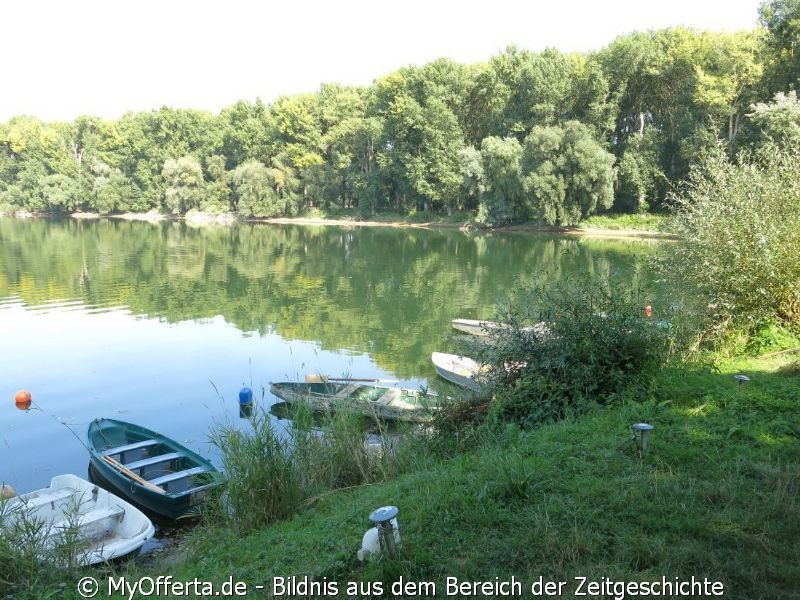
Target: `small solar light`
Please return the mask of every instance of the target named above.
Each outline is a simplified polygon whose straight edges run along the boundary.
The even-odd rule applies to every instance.
[[[734,376],[734,378],[737,382],[737,389],[740,389],[744,383],[745,383],[751,380],[748,376],[742,374],[738,374]]]
[[[369,519],[376,527],[378,531],[381,549],[389,558],[397,558],[396,535],[392,521],[399,513],[399,509],[395,506],[384,506],[375,510],[369,515]]]
[[[638,431],[640,434],[639,441],[639,445],[641,452],[643,455],[647,453],[647,449],[649,432],[654,429],[654,426],[646,423],[636,423],[631,426],[634,431]]]

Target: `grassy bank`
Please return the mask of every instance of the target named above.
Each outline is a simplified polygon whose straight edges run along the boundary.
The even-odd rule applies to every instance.
[[[647,214],[613,214],[613,215],[591,216],[580,224],[580,228],[593,229],[601,229],[613,231],[623,230],[640,231],[650,231],[654,232],[659,231],[665,218],[663,215]]]
[[[707,578],[724,586],[724,598],[797,598],[800,588],[800,427],[796,409],[800,396],[800,369],[795,352],[764,359],[730,362],[717,369],[666,369],[652,388],[647,399],[630,400],[527,433],[511,428],[491,434],[411,444],[416,461],[406,474],[383,484],[365,485],[319,496],[295,517],[244,536],[209,524],[191,531],[179,554],[129,564],[110,574],[135,578],[171,575],[175,580],[244,581],[253,597],[269,597],[276,577],[295,577],[329,586],[312,594],[301,590],[293,597],[332,597],[332,582],[344,598],[348,582],[363,586],[356,597],[370,597],[365,586],[381,586],[390,598],[392,582],[431,583],[422,593],[405,592],[404,597],[433,597],[447,597],[447,576],[464,581],[518,581],[524,584],[524,597],[531,597],[529,586],[539,581],[562,585],[560,598],[576,597],[581,582],[656,582]],[[399,561],[359,562],[356,555],[372,509],[389,504],[398,506],[403,545]],[[31,568],[29,585],[15,586],[10,597],[78,597],[73,588],[81,575],[91,574],[105,584],[109,571],[51,573]],[[631,437],[630,424],[641,421],[655,425],[647,454],[642,454]],[[448,597],[499,597],[486,589]],[[738,389],[733,374],[746,373],[752,380]],[[607,588],[619,598],[618,588]]]
[[[396,581],[433,583],[437,597],[447,597],[446,577],[456,577],[461,581],[521,581],[529,598],[529,585],[537,581],[563,583],[561,597],[575,597],[581,580],[628,582],[707,579],[724,585],[724,598],[797,598],[800,588],[800,428],[796,411],[800,390],[796,354],[730,363],[717,370],[665,370],[646,401],[630,401],[525,434],[513,428],[475,441],[470,448],[447,455],[420,448],[415,470],[391,482],[332,493],[322,497],[297,517],[242,538],[212,526],[194,531],[185,560],[134,569],[135,576],[169,574],[180,580],[199,577],[221,583],[231,578],[270,590],[276,577],[307,577],[319,583],[336,582],[343,598],[347,582],[380,582],[385,592]],[[403,544],[400,562],[360,563],[355,556],[371,510],[386,504],[398,505]],[[647,454],[642,455],[631,438],[630,424],[641,420],[655,425]],[[752,380],[738,389],[732,374],[746,372]],[[498,597],[479,591],[470,597]]]

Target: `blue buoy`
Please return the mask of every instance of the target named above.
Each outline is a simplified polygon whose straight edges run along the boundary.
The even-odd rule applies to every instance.
[[[247,387],[243,387],[239,392],[239,410],[240,418],[249,418],[252,414],[252,390]]]
[[[252,390],[247,387],[243,387],[239,392],[239,404],[244,405],[252,404]]]

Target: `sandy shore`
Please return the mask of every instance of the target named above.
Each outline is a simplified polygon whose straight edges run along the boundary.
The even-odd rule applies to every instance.
[[[274,224],[286,224],[312,226],[414,228],[431,229],[455,229],[474,233],[487,232],[537,233],[615,239],[635,239],[646,240],[675,238],[663,232],[631,229],[608,229],[585,227],[542,227],[535,224],[524,224],[493,228],[481,228],[469,222],[443,222],[437,221],[423,222],[399,220],[387,221],[293,217],[284,218],[249,219],[243,222]],[[187,223],[195,226],[228,225],[242,221],[230,214],[208,214],[198,213],[183,217],[176,217],[155,211],[144,213],[129,213],[117,215],[103,215],[95,213],[79,212],[69,215],[76,219],[96,219],[105,218],[142,221],[154,223],[166,220],[183,220]],[[0,213],[0,216],[9,216],[19,218],[28,218],[47,217],[52,215],[40,215],[22,211],[14,213]]]
[[[467,222],[461,223],[391,221],[389,222],[342,219],[300,218],[274,218],[259,220],[259,222],[279,224],[293,224],[297,225],[355,227],[378,227],[376,226],[438,229],[457,229],[473,232],[499,232],[544,233],[589,237],[641,239],[667,239],[673,237],[663,232],[631,229],[607,229],[583,227],[543,227],[533,224],[525,224],[483,229]]]

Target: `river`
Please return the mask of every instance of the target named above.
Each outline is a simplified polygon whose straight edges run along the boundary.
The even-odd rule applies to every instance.
[[[0,218],[0,481],[12,484],[21,492],[46,486],[53,475],[69,471],[85,477],[89,456],[83,444],[88,423],[100,416],[135,422],[165,434],[214,459],[214,449],[208,441],[209,428],[217,422],[245,426],[238,417],[238,389],[250,386],[262,408],[276,401],[268,392],[269,382],[302,379],[306,373],[392,379],[412,388],[436,382],[430,352],[453,350],[452,318],[491,318],[497,305],[518,282],[541,276],[552,280],[578,274],[620,278],[642,288],[642,305],[659,301],[648,290],[646,259],[656,251],[653,243],[512,233],[468,234],[461,231],[379,227],[354,228],[251,224],[194,228],[182,222],[147,223],[118,220],[66,220]],[[34,403],[31,410],[17,410],[13,397],[20,388],[31,391]]]

